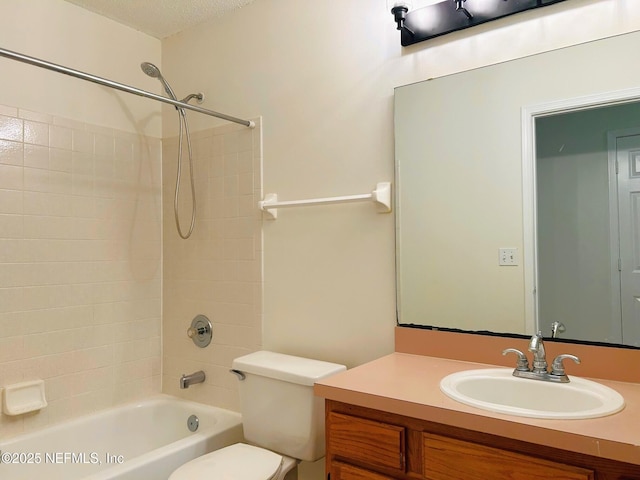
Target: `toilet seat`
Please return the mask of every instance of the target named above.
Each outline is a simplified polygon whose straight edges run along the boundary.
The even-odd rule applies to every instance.
[[[172,473],[168,480],[211,480],[215,479],[236,480],[269,480],[276,479],[281,471],[284,457],[268,450],[242,443],[237,443],[202,456],[186,463]]]

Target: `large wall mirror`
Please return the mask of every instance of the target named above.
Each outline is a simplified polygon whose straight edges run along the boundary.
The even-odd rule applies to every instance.
[[[640,38],[639,31],[397,88],[395,94],[398,323],[404,325],[528,335],[539,329],[547,336],[583,341],[640,346],[640,82],[640,66],[632,61]]]

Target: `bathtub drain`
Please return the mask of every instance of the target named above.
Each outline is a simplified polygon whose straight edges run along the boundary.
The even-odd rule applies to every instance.
[[[199,425],[199,419],[196,415],[192,415],[188,418],[187,423],[188,428],[191,432],[195,432],[198,429]]]

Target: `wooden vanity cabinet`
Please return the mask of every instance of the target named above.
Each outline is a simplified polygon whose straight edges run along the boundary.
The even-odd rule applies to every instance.
[[[596,480],[640,480],[640,466],[564,451],[542,445],[538,445],[366,408],[326,399],[326,471],[328,480],[521,480],[529,479]]]
[[[329,412],[328,417],[331,430],[331,447],[351,462],[355,462],[395,474],[403,474],[405,470],[405,444],[406,428],[404,427],[335,412]]]
[[[453,478],[458,478],[469,480],[495,480],[517,478],[530,478],[580,480],[595,480],[595,475],[593,470],[552,462],[527,455],[521,454],[442,436],[425,433],[423,437],[423,461],[425,478],[433,480],[447,480]],[[452,478],[452,471],[457,475]]]

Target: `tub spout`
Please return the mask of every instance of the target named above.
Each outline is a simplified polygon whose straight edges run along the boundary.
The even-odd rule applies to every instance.
[[[205,374],[202,370],[188,375],[183,374],[180,379],[180,388],[183,389],[189,388],[191,385],[204,382],[205,378]]]

